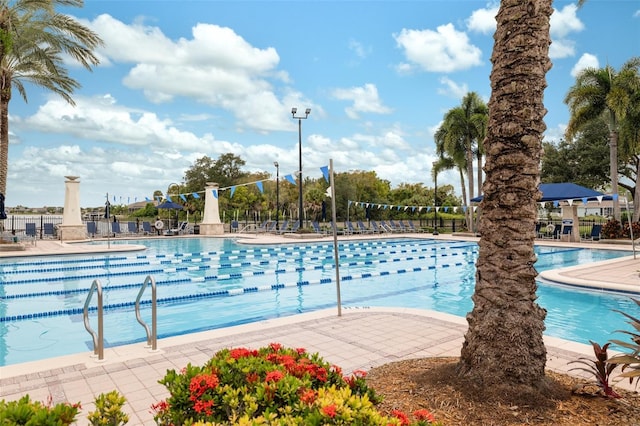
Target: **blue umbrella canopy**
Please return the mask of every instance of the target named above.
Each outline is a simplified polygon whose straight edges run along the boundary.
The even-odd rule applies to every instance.
[[[604,200],[612,200],[612,196],[572,183],[540,183],[539,188],[542,193],[542,197],[538,202],[543,202],[558,201],[572,199],[586,199],[589,201],[596,200],[599,196]],[[473,202],[480,202],[483,197],[481,196],[470,199]]]
[[[170,201],[166,201],[157,206],[158,209],[171,209],[182,210],[183,206],[180,204]]]

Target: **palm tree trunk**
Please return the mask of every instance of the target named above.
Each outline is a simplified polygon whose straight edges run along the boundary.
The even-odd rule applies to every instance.
[[[467,208],[465,212],[465,219],[467,223],[467,226],[470,230],[471,226],[469,224],[469,220],[471,217],[469,213],[471,209],[470,208],[466,201],[467,199],[466,190],[466,186],[464,176],[464,172],[462,168],[458,168],[461,184],[462,199],[464,200],[464,203]]]
[[[542,134],[545,129],[543,95],[546,84],[545,76],[551,65],[548,54],[550,41],[549,26],[553,0],[502,0],[498,14],[492,58],[493,67],[490,78],[492,90],[490,102],[487,138],[485,142],[485,180],[482,213],[473,310],[467,315],[468,327],[457,372],[470,383],[517,397],[527,391],[537,391],[545,388],[546,351],[543,340],[545,310],[536,303],[536,278],[534,245],[537,202],[541,195],[538,189]]]
[[[621,214],[619,205],[618,194],[618,157],[617,153],[618,149],[618,132],[614,128],[610,130],[609,140],[610,154],[610,170],[613,201],[613,215],[616,220],[621,221]]]
[[[473,161],[472,140],[467,140],[466,148],[467,150],[466,154],[467,160],[467,175],[469,183],[469,201],[468,205],[471,206],[470,200],[473,196],[474,192],[474,182]],[[469,209],[469,216],[467,221],[470,231],[473,232],[475,228],[473,220],[473,213],[472,209]]]
[[[11,95],[10,86],[8,89],[0,86],[0,194],[6,195],[7,184],[8,166],[9,136],[8,113],[8,105]]]

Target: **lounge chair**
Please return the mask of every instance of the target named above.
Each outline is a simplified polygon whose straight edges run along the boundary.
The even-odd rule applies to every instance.
[[[367,228],[361,220],[358,220],[357,223],[358,227],[363,234],[366,233],[372,233],[376,232],[372,229],[370,228]]]
[[[320,227],[318,222],[316,221],[312,221],[312,225],[313,229],[316,234],[325,234],[325,233]]]
[[[186,232],[188,222],[184,221],[179,224],[178,227],[166,230],[164,233],[165,236],[180,235]]]
[[[292,224],[291,228],[287,231],[286,231],[282,233],[296,233],[298,230],[300,226],[300,225],[299,221],[294,221]]]
[[[115,237],[119,235],[122,235],[122,233],[119,222],[111,222],[111,229],[114,236]]]
[[[594,224],[591,229],[591,231],[589,235],[585,235],[582,240],[589,241],[599,241],[601,237],[602,224]]]
[[[133,234],[137,234],[138,232],[138,230],[135,222],[129,221],[127,223],[128,233]]]
[[[284,222],[282,222],[278,228],[277,226],[275,232],[278,234],[282,234],[286,232],[289,226],[289,222],[288,220],[284,220]]]
[[[563,226],[562,227],[561,234],[559,235],[559,239],[561,240],[565,237],[567,237],[567,241],[570,241],[571,239],[573,225],[565,225]]]
[[[267,232],[269,221],[267,220],[265,220],[261,225],[256,227],[255,230],[256,233],[263,232]]]
[[[87,222],[86,227],[87,225],[87,231],[88,235],[92,238],[94,238],[97,233],[97,227],[96,222],[92,221],[91,222]]]
[[[143,221],[142,224],[142,230],[144,235],[148,235],[151,234],[151,225],[149,221]]]
[[[417,233],[423,232],[423,230],[419,228],[417,228],[411,220],[409,220],[407,221],[409,229],[413,232],[419,232]]]
[[[54,238],[55,236],[55,228],[53,223],[44,223],[43,226],[43,234],[45,237]]]
[[[346,229],[347,229],[346,233],[349,234],[354,234],[358,233],[358,234],[362,233],[362,231],[354,227],[352,222],[350,221],[345,221]]]
[[[372,228],[374,233],[380,233],[387,232],[387,229],[385,228],[380,224],[373,220],[370,221],[370,225]]]
[[[36,224],[34,223],[26,223],[25,226],[25,235],[29,237],[36,238],[37,234]]]
[[[239,222],[236,220],[232,220],[230,224],[230,232],[236,232],[236,234],[239,230]]]

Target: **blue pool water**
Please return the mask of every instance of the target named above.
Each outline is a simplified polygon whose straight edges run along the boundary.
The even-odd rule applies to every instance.
[[[0,366],[93,350],[91,337],[84,328],[82,309],[93,279],[99,279],[103,285],[105,310],[104,327],[106,347],[146,341],[145,331],[135,320],[134,303],[142,283],[149,274],[156,279],[158,292],[158,335],[164,337],[223,327],[336,306],[335,276],[332,242],[267,246],[241,245],[230,239],[192,238],[143,240],[111,241],[112,246],[122,243],[146,245],[148,249],[142,252],[10,259],[0,261]],[[378,306],[424,308],[464,316],[471,310],[477,252],[476,243],[412,239],[339,242],[342,306]],[[636,307],[627,295],[539,283],[539,304],[547,309],[546,334],[585,343],[591,340],[603,343],[615,336],[615,330],[630,328],[615,308],[632,313]],[[550,247],[537,247],[537,271],[627,256],[630,252]],[[142,307],[142,318],[150,323],[150,306],[145,302]],[[92,328],[97,329],[96,314],[93,310],[90,314]],[[142,300],[147,303],[151,296],[148,289]]]

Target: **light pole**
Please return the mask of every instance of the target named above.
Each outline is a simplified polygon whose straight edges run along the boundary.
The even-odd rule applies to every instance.
[[[297,108],[293,107],[291,111],[293,119],[298,119],[299,141],[299,170],[298,174],[299,182],[299,226],[301,230],[303,227],[303,191],[302,168],[302,138],[301,125],[302,119],[307,119],[311,111],[311,108],[306,108],[304,117],[300,116],[296,116]]]
[[[438,226],[438,210],[437,181],[437,163],[434,162],[433,165],[433,170],[432,170],[434,178],[434,187],[435,185],[434,194],[434,201],[435,221],[433,235],[439,235],[437,228]]]
[[[276,191],[276,230],[280,229],[279,228],[279,163],[276,161],[273,163],[276,168],[277,172]]]

